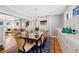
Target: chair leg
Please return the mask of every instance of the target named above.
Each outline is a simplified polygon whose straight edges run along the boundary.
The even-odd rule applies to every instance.
[[[19,49],[18,52],[20,53],[24,53],[26,52]]]
[[[35,53],[35,45],[33,48],[33,53]]]
[[[42,53],[41,46],[40,47],[40,53]]]

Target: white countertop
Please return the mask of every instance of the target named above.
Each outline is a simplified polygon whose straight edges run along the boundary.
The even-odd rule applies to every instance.
[[[58,32],[63,35],[70,40],[71,40],[75,43],[79,45],[79,34],[72,34],[66,33],[62,33],[61,29],[57,29]]]

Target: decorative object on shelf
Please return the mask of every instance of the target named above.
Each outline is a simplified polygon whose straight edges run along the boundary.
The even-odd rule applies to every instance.
[[[68,12],[66,18],[68,21],[69,17]]]
[[[73,16],[75,16],[79,14],[79,6],[78,6],[74,8],[73,11]]]
[[[36,27],[35,30],[35,34],[38,35],[39,27]]]
[[[68,28],[69,27],[64,28],[63,26],[62,31],[63,33],[67,33],[74,34],[72,33],[76,31],[70,27]]]
[[[38,38],[40,36],[37,34],[35,34],[35,38]]]
[[[75,34],[76,34],[76,29],[75,31],[74,28],[72,33]]]
[[[65,28],[63,26],[62,31],[64,34],[65,32]]]

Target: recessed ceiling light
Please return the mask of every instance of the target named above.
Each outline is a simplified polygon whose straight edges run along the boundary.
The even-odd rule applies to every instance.
[[[38,10],[36,7],[34,10]]]

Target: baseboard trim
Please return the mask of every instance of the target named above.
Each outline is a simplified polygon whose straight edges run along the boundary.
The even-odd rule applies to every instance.
[[[58,36],[52,36],[52,38],[57,38],[58,40]]]

